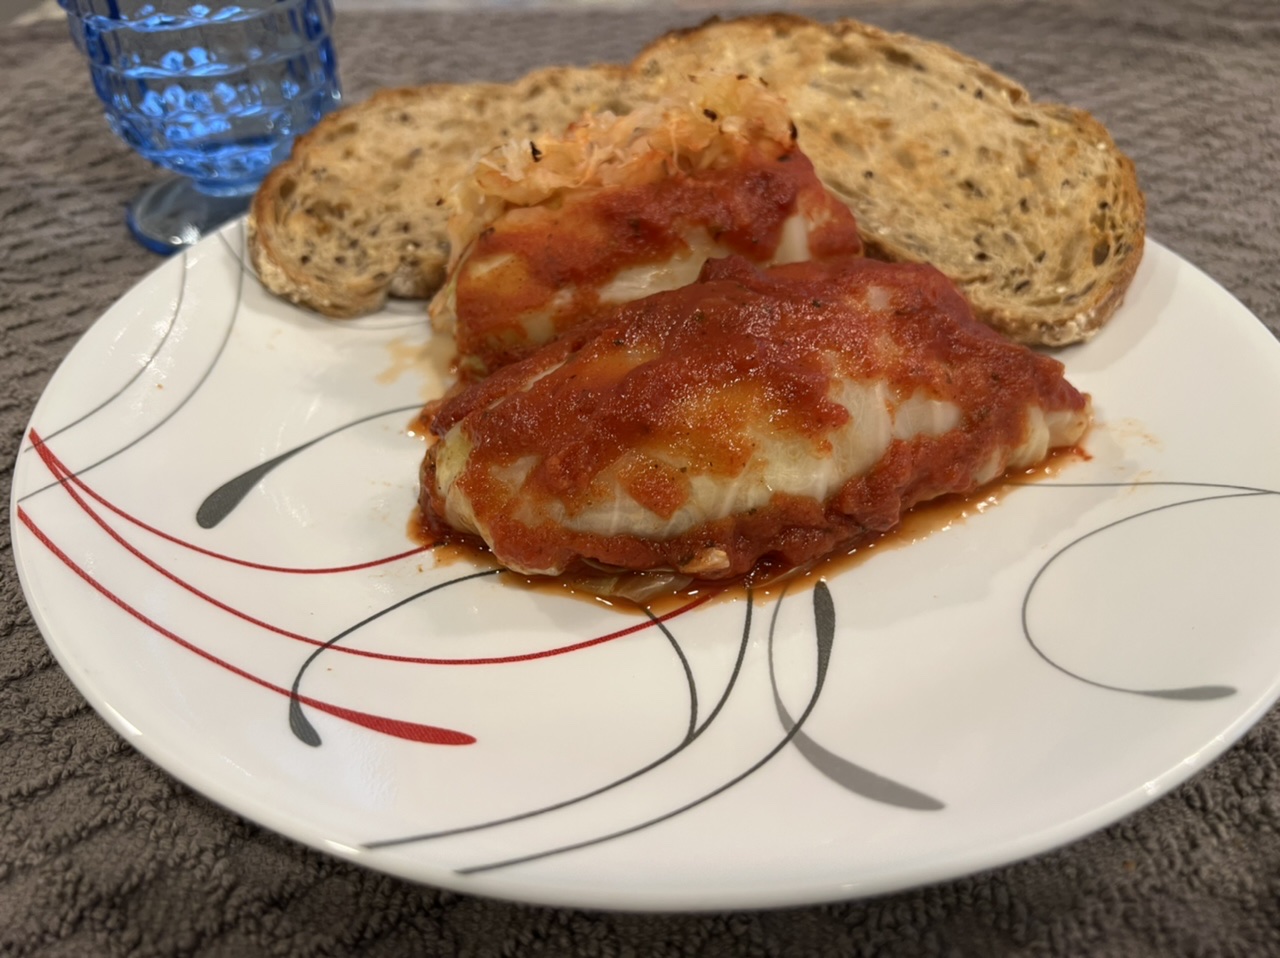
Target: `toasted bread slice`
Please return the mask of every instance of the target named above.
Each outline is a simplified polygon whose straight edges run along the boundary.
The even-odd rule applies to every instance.
[[[615,67],[551,68],[531,74],[513,84],[447,84],[379,91],[367,100],[330,115],[295,143],[291,158],[271,172],[257,191],[248,217],[250,258],[264,285],[278,295],[333,317],[351,317],[379,309],[388,297],[427,298],[442,284],[448,251],[445,229],[449,213],[444,198],[469,167],[473,155],[494,143],[565,126],[586,112],[619,106],[614,97],[625,72]]]
[[[1056,346],[1088,339],[1118,307],[1142,255],[1146,211],[1134,168],[1100,123],[1081,110],[1033,102],[1023,88],[984,65],[940,44],[846,20],[827,25],[792,15],[774,14],[719,21],[665,35],[646,47],[628,68],[547,68],[510,85],[475,84],[388,91],[331,116],[296,144],[292,158],[271,174],[259,190],[250,215],[252,258],[264,283],[276,293],[330,315],[347,317],[378,308],[388,295],[426,298],[444,281],[446,196],[476,153],[513,138],[561,128],[589,110],[622,112],[661,96],[671,77],[715,70],[759,75],[787,100],[800,133],[800,143],[826,185],[852,207],[869,253],[883,259],[932,263],[962,287],[979,318],[1019,342]]]
[[[660,37],[634,60],[633,73],[655,82],[675,74],[730,68],[760,77],[787,100],[800,133],[799,143],[826,185],[852,207],[870,255],[890,260],[930,262],[960,285],[980,319],[1019,342],[1055,346],[1088,339],[1117,308],[1142,256],[1146,208],[1132,161],[1119,150],[1104,127],[1083,110],[1032,101],[1025,89],[988,67],[941,44],[847,20],[825,25],[791,15],[765,15],[709,24]]]

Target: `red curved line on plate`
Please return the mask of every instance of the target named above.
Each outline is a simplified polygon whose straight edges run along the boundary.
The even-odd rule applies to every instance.
[[[600,636],[569,645],[541,651],[503,656],[464,659],[418,660],[427,664],[444,665],[486,665],[524,662],[547,658],[580,650],[600,644],[653,627],[660,622],[664,623],[694,609],[708,601],[723,590],[718,589],[696,598],[670,612],[654,618],[648,618],[631,626]]]
[[[205,548],[161,530],[144,522],[113,504],[91,488],[62,463],[32,428],[29,432],[29,439],[48,469],[66,482],[73,483],[102,506],[129,522],[150,533],[177,545],[206,556],[237,565],[262,570],[287,574],[310,575],[333,574],[366,569],[389,563],[429,551],[430,547],[422,546],[389,556],[343,566],[308,568],[272,565],[239,558]]]
[[[188,651],[258,686],[289,698],[291,692],[210,653],[166,628],[126,602],[90,575],[64,552],[36,525],[20,505],[17,511],[20,520],[53,555],[91,587],[131,616]],[[422,743],[444,745],[467,745],[477,740],[467,733],[436,726],[393,719],[348,708],[299,694],[298,701],[312,708],[379,733]]]
[[[210,595],[159,564],[126,540],[101,517],[76,491],[73,484],[82,488],[97,501],[126,519],[134,520],[91,492],[68,471],[66,466],[47,448],[33,433],[33,440],[46,467],[76,504],[115,542],[140,561],[178,586],[228,614],[273,633],[317,647],[327,645],[325,641],[288,630],[252,616]],[[720,590],[714,590],[656,618],[648,618],[631,626],[576,643],[533,652],[500,656],[451,659],[398,655],[339,645],[329,645],[330,650],[374,659],[409,664],[445,666],[462,665],[472,666],[520,663],[565,654],[597,645],[664,623],[701,605],[715,596]],[[24,520],[43,542],[47,542],[28,520]]]

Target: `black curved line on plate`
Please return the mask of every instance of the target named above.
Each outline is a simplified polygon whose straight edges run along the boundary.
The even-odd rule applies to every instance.
[[[873,772],[836,754],[819,744],[806,733],[796,730],[792,743],[803,758],[820,773],[846,790],[877,802],[903,808],[922,811],[934,811],[944,809],[946,804],[933,797]],[[781,698],[777,684],[774,664],[773,645],[780,602],[775,608],[769,632],[768,649],[769,676],[776,710],[784,730],[791,730],[795,725]],[[829,592],[824,588],[822,597],[815,593],[815,618],[818,629],[835,632],[835,612]]]
[[[1007,485],[1014,487],[1031,488],[1067,489],[1084,488],[1124,488],[1155,487],[1176,487],[1217,489],[1250,493],[1280,495],[1280,491],[1267,488],[1214,482],[1172,480],[1078,482],[1048,480],[1027,482],[1008,481]]]
[[[153,362],[167,342],[174,328],[185,298],[187,259],[187,251],[183,250],[181,254],[179,274],[182,279],[179,285],[178,293],[167,321],[162,336],[135,371],[112,393],[92,408],[75,419],[48,433],[41,433],[42,441],[48,442],[88,419],[122,396],[142,375]],[[27,453],[35,447],[29,443],[22,451]]]
[[[510,859],[457,869],[455,873],[461,875],[474,874],[534,861],[593,846],[647,829],[701,805],[744,780],[764,766],[792,741],[818,702],[826,679],[833,642],[833,630],[826,628],[824,602],[830,604],[830,595],[825,583],[819,581],[814,588],[815,626],[817,653],[817,666],[813,691],[808,703],[793,727],[765,755],[742,772],[709,792],[675,809],[632,826],[586,840]]]
[[[216,526],[231,513],[258,482],[275,468],[302,451],[342,431],[385,416],[421,410],[420,403],[395,408],[368,415],[333,428],[308,441],[255,466],[220,485],[202,501],[196,512],[196,521],[201,528],[210,529]]]
[[[646,606],[643,610],[650,620],[668,640],[680,663],[685,676],[689,697],[689,719],[687,729],[682,744],[687,744],[694,736],[697,723],[698,702],[696,685],[690,664],[681,647],[665,623]]]
[[[313,650],[300,667],[291,686],[289,695],[288,718],[290,729],[297,738],[309,746],[318,747],[322,744],[321,738],[304,713],[299,698],[299,688],[305,672],[320,655],[346,637],[385,615],[430,593],[470,580],[500,573],[502,569],[489,569],[468,574],[430,586],[394,603],[347,628]]]
[[[1072,678],[1094,687],[1107,690],[1170,700],[1205,701],[1224,698],[1237,693],[1236,687],[1223,685],[1204,685],[1165,689],[1145,689],[1117,686],[1093,680],[1067,669],[1048,656],[1035,642],[1028,621],[1028,611],[1032,595],[1037,585],[1054,562],[1068,551],[1086,540],[1135,519],[1184,506],[1211,501],[1272,495],[1278,494],[1270,490],[1202,483],[1186,483],[1186,485],[1204,488],[1226,488],[1234,491],[1180,501],[1146,509],[1105,524],[1081,536],[1059,549],[1040,568],[1030,582],[1024,595],[1021,610],[1021,624],[1024,638],[1040,658],[1055,669]],[[1123,485],[1184,485],[1180,483],[1154,482]],[[1101,484],[1077,484],[1083,486]]]
[[[227,253],[239,264],[242,274],[248,274],[257,279],[257,274],[242,252],[237,251],[226,237],[225,231],[219,230],[216,234],[219,240],[225,248]],[[247,235],[243,222],[240,226],[242,250],[247,250]]]
[[[632,781],[670,760],[690,745],[713,723],[728,700],[737,682],[748,645],[752,624],[753,595],[748,588],[746,595],[746,607],[742,635],[736,659],[728,681],[717,703],[705,720],[689,735],[675,747],[646,765],[615,780],[584,793],[543,807],[472,825],[390,839],[362,843],[362,849],[370,850],[441,838],[478,831],[531,818],[578,804]]]
[[[133,448],[170,421],[199,392],[218,363],[227,346],[241,308],[243,293],[244,274],[240,272],[233,308],[221,341],[202,374],[189,392],[163,418],[122,446],[85,467],[70,472],[68,476],[80,477]],[[40,487],[21,497],[18,501],[22,502],[63,483],[67,479],[60,479]],[[184,271],[184,287],[186,283],[186,275]]]

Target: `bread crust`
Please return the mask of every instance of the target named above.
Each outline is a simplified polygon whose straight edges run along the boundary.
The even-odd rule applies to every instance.
[[[1032,345],[1059,346],[1090,339],[1117,310],[1140,262],[1145,239],[1145,203],[1134,164],[1117,146],[1103,124],[1084,110],[1034,100],[1021,85],[977,60],[940,43],[846,19],[825,25],[795,14],[771,13],[726,20],[717,18],[655,38],[632,62],[633,73],[651,77],[697,64],[735,59],[738,69],[755,70],[791,103],[803,148],[826,183],[852,207],[870,255],[893,261],[927,260],[949,275],[966,293],[978,318],[1014,340]],[[850,130],[894,119],[883,107],[923,107],[927,104],[839,98],[823,85],[845,60],[858,62],[841,76],[856,81],[860,70],[879,55],[902,68],[888,82],[908,76],[913,83],[929,72],[962,77],[972,92],[983,91],[981,103],[955,98],[947,104],[976,113],[957,120],[981,127],[982,122],[1047,125],[1068,159],[1074,149],[1106,161],[1106,193],[1086,190],[1076,193],[1075,208],[1045,210],[1061,222],[1058,245],[1079,252],[1072,269],[1045,276],[1033,256],[1000,260],[997,249],[967,251],[968,231],[983,220],[1011,221],[1010,210],[991,205],[967,219],[964,213],[923,245],[905,241],[900,221],[921,196],[933,206],[915,212],[942,222],[947,206],[967,207],[918,169],[896,193],[883,180],[895,166],[893,153]],[[856,159],[865,161],[864,175],[880,177],[866,190],[848,182],[848,169]],[[1014,203],[1020,172],[992,182]],[[1090,209],[1101,203],[1113,212],[1105,228],[1094,228]],[[992,264],[987,270],[973,270],[969,252]],[[1100,269],[1088,259],[1105,245],[1108,251]],[[804,50],[793,70],[783,60],[793,50]],[[1000,285],[1011,278],[1013,287],[1028,284],[1025,293],[1007,292]],[[875,82],[886,78],[872,64],[864,72]]]
[[[531,134],[543,123],[562,126],[607,100],[625,71],[615,65],[583,68],[552,67],[533,72],[513,84],[440,84],[379,90],[366,100],[331,114],[295,142],[290,157],[265,177],[253,200],[247,220],[251,262],[267,289],[291,301],[335,318],[347,318],[378,310],[388,297],[427,298],[443,283],[446,254],[447,191],[475,154],[495,139]]]
[[[549,125],[562,127],[588,110],[624,111],[661,95],[666,76],[717,69],[758,74],[790,102],[804,148],[828,187],[852,207],[869,254],[894,261],[929,260],[961,286],[979,318],[1012,339],[1033,345],[1058,346],[1090,339],[1117,310],[1140,262],[1145,235],[1145,202],[1133,163],[1120,151],[1102,124],[1085,111],[1033,100],[1022,86],[979,61],[942,44],[847,19],[825,24],[784,12],[708,21],[656,37],[627,66],[547,67],[510,84],[449,84],[389,89],[327,117],[295,143],[291,157],[263,180],[248,217],[250,259],[266,287],[289,300],[333,317],[350,317],[379,309],[389,297],[428,298],[443,280],[445,215],[442,197],[474,152]],[[383,165],[327,179],[316,175],[363,137],[385,137],[399,145]],[[436,151],[421,179],[407,186],[391,167],[427,142]],[[411,220],[403,244],[348,230],[350,218],[369,220],[368,230]],[[432,118],[434,128],[410,131],[401,142],[390,118],[398,114]],[[341,248],[353,244],[361,268],[347,268]],[[948,107],[936,123],[925,114],[940,101]],[[982,157],[1003,156],[1001,167]],[[934,154],[953,150],[945,163]]]
[[[373,115],[401,104],[413,104],[453,89],[452,85],[379,89],[360,104],[328,114],[314,128],[295,140],[289,159],[270,171],[255,194],[246,221],[250,261],[265,287],[292,302],[334,318],[351,318],[381,309],[395,286],[394,295],[415,298],[429,296],[433,289],[416,274],[397,263],[394,273],[379,280],[348,279],[345,283],[331,283],[307,268],[308,262],[282,249],[289,232],[287,200],[297,186],[285,188],[303,173],[311,157],[323,152],[323,145],[332,141],[343,126],[351,122],[353,112]]]

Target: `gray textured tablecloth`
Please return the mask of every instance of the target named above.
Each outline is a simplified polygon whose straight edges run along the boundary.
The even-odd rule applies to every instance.
[[[322,856],[246,822],[195,794],[134,752],[86,704],[47,652],[18,588],[6,524],[0,582],[0,955],[500,955],[595,956],[742,955],[1280,955],[1280,713],[1273,711],[1219,762],[1147,809],[1066,849],[974,877],[878,899],[811,908],[710,915],[635,915],[548,909],[495,902],[407,883]],[[1137,162],[1149,201],[1151,234],[1216,277],[1273,329],[1280,333],[1280,4],[1255,2],[900,2],[848,7],[864,20],[945,40],[1020,79],[1036,96],[1086,106],[1102,119]],[[6,504],[20,437],[35,400],[76,337],[157,261],[130,241],[121,219],[123,203],[153,172],[109,135],[62,24],[0,29],[0,401],[2,488]],[[696,22],[706,11],[675,7],[662,12],[379,14],[341,19],[338,42],[346,88],[352,100],[380,85],[452,79],[509,78],[538,64],[627,58],[662,28]]]

